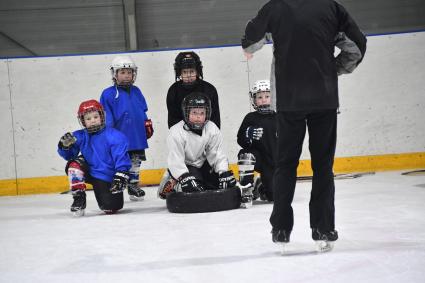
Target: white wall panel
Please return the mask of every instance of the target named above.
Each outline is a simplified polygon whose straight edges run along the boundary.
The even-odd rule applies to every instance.
[[[0,179],[12,179],[16,178],[15,168],[14,153],[13,136],[12,119],[10,107],[10,97],[8,75],[8,62],[5,60],[1,60],[0,63],[0,137],[0,154],[1,158],[0,167]]]
[[[425,152],[425,92],[425,53],[422,48],[425,44],[425,33],[413,33],[389,36],[369,37],[366,55],[363,62],[353,74],[340,77],[340,99],[341,111],[338,137],[337,156],[369,155],[391,153],[414,152]]]
[[[425,33],[415,33],[389,36],[369,37],[366,57],[354,74],[340,77],[341,116],[339,115],[337,156],[351,156],[425,151],[425,130],[422,124],[425,119],[424,99],[425,55],[422,48],[425,44]],[[75,115],[81,100],[98,99],[102,90],[111,85],[109,65],[115,54],[103,55],[13,59],[9,63],[16,144],[18,177],[29,177],[63,175],[64,162],[56,153],[57,142],[62,133],[80,128]],[[251,108],[248,95],[249,84],[259,79],[269,78],[272,55],[272,45],[266,45],[249,63],[249,70],[240,47],[198,49],[204,68],[204,79],[216,86],[219,96],[225,146],[230,162],[234,163],[239,148],[236,142],[236,134],[243,117]],[[130,53],[140,68],[136,84],[140,87],[147,100],[149,108],[148,116],[154,121],[155,135],[149,140],[148,161],[141,166],[145,169],[165,168],[167,151],[165,140],[168,132],[167,121],[166,95],[169,87],[174,81],[173,61],[179,50],[171,51]],[[13,150],[9,101],[9,93],[6,63],[2,62],[0,69],[1,110],[2,158],[0,178],[4,179],[13,177]],[[302,155],[303,159],[309,158],[306,141]]]

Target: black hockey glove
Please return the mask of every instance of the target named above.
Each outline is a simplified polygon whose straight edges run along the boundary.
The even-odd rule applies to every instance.
[[[190,173],[184,173],[179,177],[178,182],[180,183],[181,189],[182,191],[186,193],[199,192],[204,190],[204,189],[200,182],[194,176],[189,174]]]
[[[114,194],[120,193],[124,191],[127,187],[129,182],[129,174],[126,172],[116,172],[113,179],[110,190],[111,193]]]
[[[69,132],[66,133],[66,134],[61,137],[58,145],[60,149],[66,149],[66,150],[70,148],[77,140],[73,134]]]
[[[250,140],[260,140],[262,138],[263,132],[263,128],[250,126],[246,129],[246,138],[248,138]]]
[[[219,174],[219,188],[222,189],[232,188],[232,187],[236,186],[236,179],[235,179],[232,171],[230,170],[228,171],[226,171]]]

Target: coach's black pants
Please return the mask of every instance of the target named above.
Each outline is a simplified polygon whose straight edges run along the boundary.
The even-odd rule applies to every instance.
[[[335,230],[335,216],[334,197],[335,191],[333,175],[333,166],[336,144],[337,121],[336,110],[331,110],[292,112],[278,112],[277,118],[278,128],[278,154],[273,186],[274,200],[273,211],[270,218],[270,222],[274,229],[283,229],[287,231],[292,231],[294,220],[293,209],[291,204],[293,200],[296,183],[297,171],[298,166],[305,134],[307,127],[309,135],[309,147],[312,163],[313,177],[311,194],[309,206],[310,214],[310,227],[319,229],[323,231]]]

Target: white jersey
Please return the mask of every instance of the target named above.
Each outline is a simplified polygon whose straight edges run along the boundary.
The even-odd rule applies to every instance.
[[[206,160],[217,174],[228,170],[229,166],[227,158],[224,153],[223,146],[223,137],[218,127],[213,122],[208,121],[203,128],[201,136],[187,129],[183,120],[170,128],[169,134],[167,140],[168,152],[168,168],[174,178],[179,178],[182,174],[190,172],[186,166],[186,165],[190,165],[200,169]]]

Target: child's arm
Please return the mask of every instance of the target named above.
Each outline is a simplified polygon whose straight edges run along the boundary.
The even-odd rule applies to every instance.
[[[76,133],[70,133],[68,132],[61,137],[59,142],[58,144],[58,148],[57,150],[60,156],[64,158],[65,160],[69,160],[73,159],[77,157],[80,150],[78,145],[77,143],[77,139],[74,134]]]
[[[168,119],[168,127],[170,128],[181,120],[181,109],[179,104],[178,106],[175,97],[176,96],[174,84],[169,89],[167,95],[167,99]]]
[[[216,89],[212,84],[211,86],[211,92],[209,96],[211,99],[211,109],[212,111],[210,120],[215,123],[218,128],[222,127],[221,126],[220,116],[219,101],[219,97]]]
[[[215,172],[218,173],[224,172],[229,170],[229,166],[227,157],[224,152],[223,142],[223,138],[221,133],[219,129],[214,125],[207,129],[213,131],[210,135],[210,139],[206,147],[206,157],[209,163],[214,169]]]
[[[104,109],[105,113],[105,120],[106,126],[110,127],[114,127],[114,118],[113,114],[112,107],[108,99],[108,97],[111,97],[109,93],[108,95],[108,90],[110,89],[105,89],[107,90],[104,90],[100,98],[100,102],[102,105]]]
[[[246,115],[238,131],[237,137],[237,141],[239,145],[243,148],[250,148],[252,144],[252,140],[251,139],[247,137],[247,128],[251,126],[251,122],[248,115]]]
[[[128,172],[131,167],[131,162],[130,158],[128,154],[128,141],[126,136],[119,131],[115,130],[110,137],[109,140],[111,155],[113,159],[114,163],[115,171],[118,172]]]
[[[183,139],[180,135],[180,133],[173,128],[170,132],[167,138],[167,147],[169,152],[167,160],[168,168],[170,173],[173,178],[177,179],[184,174],[189,172],[189,171],[185,163],[185,152],[184,145],[185,141]]]

